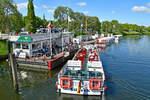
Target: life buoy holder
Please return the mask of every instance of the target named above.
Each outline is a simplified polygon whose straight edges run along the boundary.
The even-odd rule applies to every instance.
[[[90,79],[89,82],[89,88],[92,90],[97,90],[101,89],[101,79]]]
[[[71,88],[71,78],[65,77],[61,77],[60,80],[60,84],[61,88]]]

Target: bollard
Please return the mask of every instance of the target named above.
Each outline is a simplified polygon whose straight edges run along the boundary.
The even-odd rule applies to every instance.
[[[10,61],[11,73],[12,71],[13,84],[14,88],[17,93],[19,92],[18,89],[19,91],[18,82],[17,71],[17,67],[15,58],[14,54],[9,53],[11,54],[9,54]]]

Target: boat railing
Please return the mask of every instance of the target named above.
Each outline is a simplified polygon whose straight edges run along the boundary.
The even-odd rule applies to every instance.
[[[89,72],[84,72],[80,70],[76,71],[75,70],[71,71],[67,70],[63,70],[59,75],[59,77],[68,77],[74,79],[82,80],[83,79],[87,80],[90,79],[102,79],[102,75],[104,75],[100,72],[95,72],[87,71]]]
[[[96,79],[102,79],[102,77],[101,76],[97,77],[99,76],[95,76],[85,75],[86,76],[82,75],[59,75],[59,79],[61,77],[65,77],[70,78],[74,80],[83,80]]]

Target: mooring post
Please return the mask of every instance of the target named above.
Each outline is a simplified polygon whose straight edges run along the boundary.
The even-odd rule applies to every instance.
[[[14,54],[10,53],[9,55],[10,59],[10,64],[12,75],[13,81],[13,85],[16,92],[20,92],[17,90],[19,90],[18,83],[17,71],[17,67],[15,58]]]
[[[7,40],[7,44],[8,52],[8,60],[10,63],[10,58],[9,54],[11,53],[11,49],[10,42],[11,41]],[[10,65],[10,64],[9,63],[9,65]]]

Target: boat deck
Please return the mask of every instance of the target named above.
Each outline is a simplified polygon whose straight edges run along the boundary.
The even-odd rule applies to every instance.
[[[102,79],[102,73],[98,71],[89,71],[89,67],[90,68],[92,67],[88,65],[89,59],[89,53],[91,52],[87,51],[88,52],[84,54],[86,54],[85,57],[85,58],[80,57],[82,58],[74,57],[73,61],[74,60],[78,60],[77,61],[80,59],[81,60],[81,64],[83,64],[81,68],[81,70],[70,70],[67,65],[67,63],[64,69],[63,67],[63,70],[61,74],[60,73],[60,77],[66,77],[71,78],[75,80],[82,80],[97,79]],[[98,60],[99,62],[100,60],[100,56]],[[80,54],[80,52],[77,53]],[[75,66],[70,66],[73,67]]]

